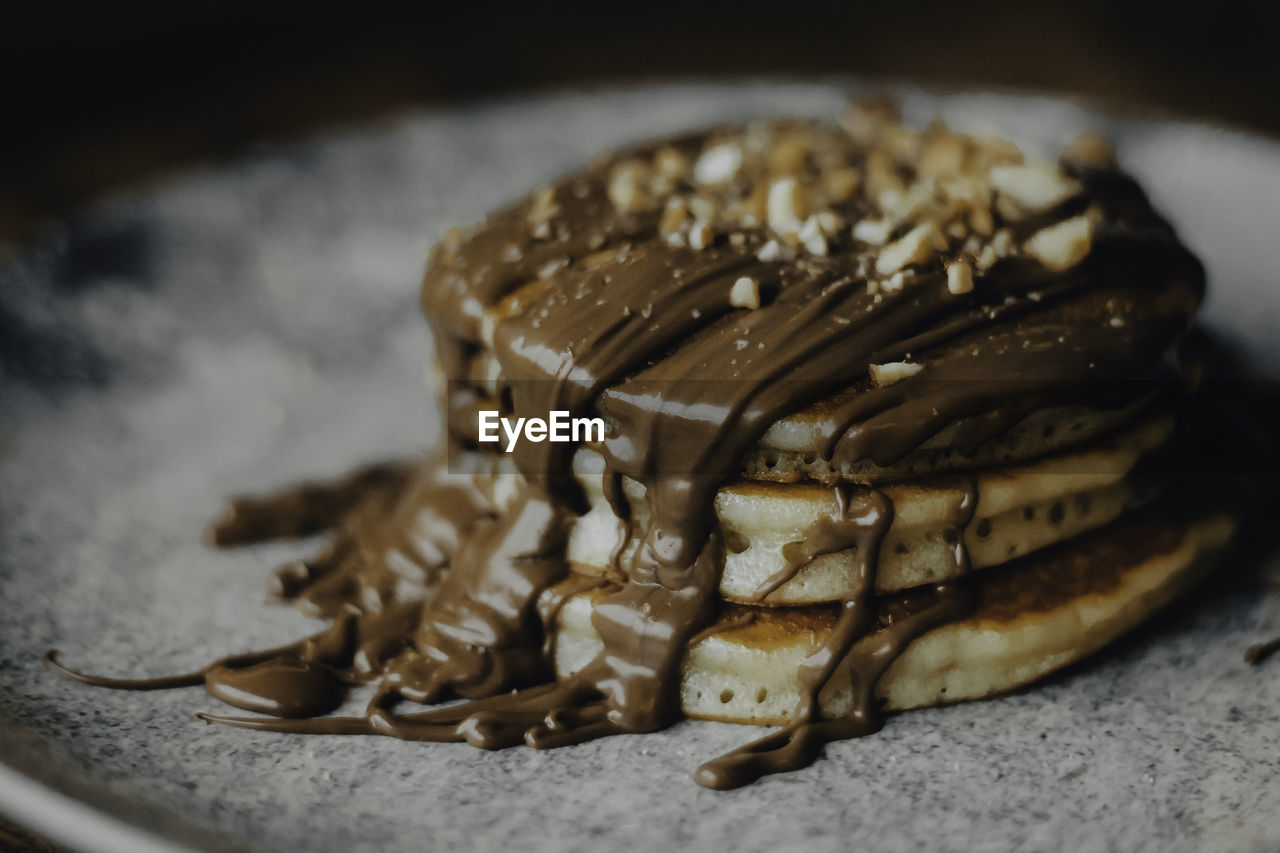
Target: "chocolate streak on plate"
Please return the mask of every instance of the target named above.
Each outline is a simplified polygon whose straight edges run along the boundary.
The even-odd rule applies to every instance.
[[[1253,645],[1246,649],[1244,656],[1245,661],[1250,665],[1258,665],[1280,650],[1280,637],[1263,643]]]
[[[534,417],[564,409],[576,418],[603,409],[618,427],[603,444],[606,492],[622,517],[621,479],[641,483],[651,513],[626,566],[616,548],[613,570],[624,582],[598,600],[591,619],[604,644],[599,656],[573,677],[554,683],[536,603],[543,590],[566,577],[565,531],[586,503],[571,475],[572,445],[525,442],[516,447],[517,484],[502,513],[479,485],[460,486],[426,471],[408,479],[403,490],[356,478],[338,489],[288,493],[238,510],[263,520],[282,510],[291,523],[226,524],[228,541],[313,528],[312,520],[349,506],[325,555],[281,584],[281,592],[338,621],[348,612],[354,640],[312,669],[298,652],[276,658],[303,700],[282,702],[263,677],[220,678],[218,694],[261,709],[306,709],[314,671],[380,674],[379,691],[364,718],[297,720],[201,716],[210,721],[270,730],[380,734],[419,740],[466,741],[481,748],[562,746],[614,733],[658,730],[678,718],[679,667],[688,643],[716,619],[723,552],[711,500],[771,424],[845,388],[857,391],[826,423],[827,451],[836,458],[893,463],[954,421],[968,419],[953,444],[966,453],[1047,404],[1121,405],[1150,390],[1202,295],[1203,271],[1130,180],[1114,172],[1070,167],[1084,195],[1027,222],[1026,229],[1094,207],[1100,216],[1090,256],[1063,274],[1017,258],[998,261],[968,294],[950,293],[940,262],[926,264],[907,288],[873,296],[866,285],[867,266],[847,245],[788,263],[759,260],[763,231],[748,231],[742,243],[696,251],[658,238],[656,213],[619,213],[607,198],[608,170],[624,157],[653,154],[653,146],[626,152],[544,189],[435,251],[421,293],[446,375],[459,380],[490,340],[500,367],[499,386],[515,413]],[[967,612],[972,598],[963,579],[936,586],[928,603],[876,633],[869,615],[875,556],[894,509],[881,493],[864,487],[844,493],[839,528],[859,550],[859,573],[832,633],[800,671],[806,694],[791,726],[704,766],[696,778],[705,786],[730,787],[808,763],[828,740],[867,734],[879,727],[875,680],[917,635]],[[853,670],[854,701],[846,717],[819,720],[816,696],[842,662]],[[924,369],[886,388],[867,382],[869,366],[908,358]],[[745,275],[759,282],[761,307],[742,311],[730,302],[731,285]],[[395,714],[397,701],[431,702],[453,694],[477,701],[425,713]],[[382,614],[404,599],[415,603],[417,630],[382,626]],[[668,143],[692,156],[706,137],[692,136]],[[1132,321],[1106,323],[1117,304]],[[612,251],[610,264],[583,262]]]

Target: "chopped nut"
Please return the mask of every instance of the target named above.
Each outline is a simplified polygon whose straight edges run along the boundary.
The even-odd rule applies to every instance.
[[[988,204],[990,199],[989,187],[982,181],[970,176],[949,176],[937,181],[937,187],[948,200],[971,206],[984,206]]]
[[[840,167],[825,173],[823,180],[823,189],[829,202],[837,204],[850,200],[856,192],[861,182],[861,174],[856,170],[849,167]]]
[[[994,217],[991,211],[988,207],[973,207],[968,214],[968,219],[969,227],[978,234],[985,236],[991,236],[995,229],[995,222]]]
[[[756,227],[763,223],[766,217],[768,186],[765,182],[757,181],[746,197],[730,205],[727,212],[730,218],[741,226],[749,228]]]
[[[993,266],[999,258],[993,246],[989,244],[983,247],[978,254],[975,262],[978,269],[984,271]]]
[[[782,178],[772,183],[769,189],[767,204],[768,223],[771,229],[782,235],[798,233],[804,222],[807,202],[805,190],[794,178]]]
[[[867,99],[850,104],[841,118],[841,124],[849,135],[857,142],[864,145],[872,145],[879,139],[883,130],[897,119],[897,108],[893,102],[882,99]]]
[[[667,235],[677,231],[691,218],[689,209],[684,200],[678,197],[672,197],[667,203],[659,222],[659,230],[661,234]]]
[[[555,198],[555,187],[550,185],[542,187],[535,192],[533,196],[533,200],[532,209],[542,212],[548,212],[553,213],[558,211],[559,205]]]
[[[735,142],[730,141],[714,145],[703,152],[694,166],[694,178],[697,183],[705,185],[721,185],[729,183],[738,173],[743,163],[743,153],[741,147]]]
[[[1067,145],[1062,152],[1061,159],[1064,162],[1101,170],[1115,169],[1117,165],[1116,154],[1109,141],[1098,133],[1087,132],[1078,136]]]
[[[819,215],[813,215],[806,220],[798,232],[798,236],[801,242],[809,252],[819,255],[826,255],[828,250],[826,230],[822,226]]]
[[[643,162],[638,160],[627,160],[615,166],[610,175],[606,193],[616,210],[623,213],[635,213],[651,207],[651,201],[645,185],[649,176],[649,166]]]
[[[551,186],[544,186],[533,195],[529,209],[526,214],[526,220],[534,237],[538,239],[550,239],[552,232],[550,225],[552,219],[559,214],[561,208],[555,197],[555,188]]]
[[[998,257],[1005,257],[1013,254],[1013,241],[1012,232],[1006,228],[996,232],[992,239],[990,246]]]
[[[994,189],[1013,200],[1026,212],[1036,212],[1048,209],[1074,195],[1079,189],[1077,184],[1066,177],[1055,167],[1041,164],[1022,166],[995,166],[989,172],[988,179]]]
[[[888,192],[893,191],[901,192],[905,191],[905,186],[899,176],[891,159],[885,152],[878,150],[872,150],[867,156],[865,165],[867,194],[878,201]]]
[[[690,211],[696,219],[707,222],[714,221],[717,217],[717,208],[712,199],[701,195],[696,195],[688,199],[687,203]]]
[[[1025,251],[1051,271],[1062,271],[1073,267],[1086,257],[1091,247],[1094,225],[1093,217],[1083,214],[1048,227],[1034,234],[1025,243]]]
[[[775,240],[768,240],[760,249],[757,253],[757,259],[763,262],[767,262],[777,260],[781,257],[782,251],[781,244]]]
[[[889,362],[891,363],[869,365],[869,373],[874,384],[878,387],[885,387],[919,373],[924,367],[919,364],[904,362]]]
[[[731,306],[743,308],[756,309],[760,307],[759,285],[755,279],[747,276],[742,276],[737,279],[731,287],[729,299]]]
[[[688,237],[689,246],[694,249],[700,251],[711,245],[714,239],[714,233],[709,225],[704,222],[695,222],[690,231]]]
[[[978,161],[986,168],[998,165],[1015,165],[1023,163],[1024,155],[1020,148],[1012,142],[994,134],[978,134],[973,139],[977,146]]]
[[[952,293],[957,295],[972,292],[974,285],[972,269],[968,262],[960,259],[946,266],[947,282],[948,290]]]
[[[679,150],[670,146],[665,146],[656,152],[654,159],[654,167],[658,174],[668,178],[683,178],[689,173],[690,165],[688,158]]]
[[[962,137],[944,131],[926,140],[919,168],[920,175],[933,177],[958,174],[962,171],[966,157],[966,147]]]
[[[893,224],[887,220],[861,220],[853,226],[852,234],[855,239],[877,246],[884,245],[893,229]]]
[[[882,249],[876,261],[876,271],[882,275],[889,275],[909,265],[927,261],[935,251],[946,249],[946,241],[934,223],[926,223],[914,228],[898,240]]]
[[[897,292],[901,290],[905,284],[906,278],[904,272],[900,270],[892,275],[881,283],[881,289],[886,292]]]
[[[769,152],[768,159],[769,172],[776,175],[784,175],[799,172],[804,166],[809,152],[811,140],[808,134],[801,132],[793,132],[785,135],[776,142]]]
[[[895,160],[904,163],[911,163],[918,162],[920,158],[923,142],[922,134],[913,128],[898,124],[893,124],[886,127],[883,131],[880,144]]]
[[[889,219],[896,223],[900,223],[917,218],[922,218],[925,211],[931,207],[934,201],[934,187],[930,178],[915,183],[904,192],[900,193],[889,190],[881,198],[881,205]]]
[[[844,224],[844,219],[838,214],[833,211],[827,210],[818,212],[814,215],[818,223],[826,234],[830,235],[840,230]]]
[[[444,232],[441,238],[441,245],[446,251],[451,253],[455,252],[460,248],[463,241],[464,232],[459,226],[450,226]]]

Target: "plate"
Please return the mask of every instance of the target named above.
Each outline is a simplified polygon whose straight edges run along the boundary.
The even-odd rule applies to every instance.
[[[0,810],[72,847],[96,850],[197,848],[345,850],[406,849],[844,849],[861,840],[878,849],[1270,849],[1280,844],[1280,672],[1244,665],[1244,647],[1280,632],[1280,564],[1233,573],[1110,651],[1031,689],[998,699],[899,715],[876,737],[832,745],[815,767],[724,794],[697,788],[690,776],[699,763],[743,741],[739,726],[688,722],[646,737],[616,737],[559,751],[496,751],[372,738],[295,737],[201,726],[190,715],[217,704],[198,689],[133,694],[93,689],[55,677],[38,658],[56,645],[69,665],[107,675],[189,671],[222,654],[287,642],[314,626],[293,610],[263,606],[267,570],[308,550],[305,542],[212,553],[198,539],[225,494],[268,489],[296,478],[337,474],[359,462],[423,451],[440,432],[424,381],[430,345],[415,295],[428,245],[451,224],[468,222],[610,146],[715,121],[781,113],[832,116],[861,84],[829,81],[678,84],[571,92],[433,111],[268,152],[230,166],[185,174],[99,205],[0,267],[0,723]],[[913,122],[941,115],[962,129],[993,129],[1046,153],[1086,127],[1104,131],[1209,267],[1212,291],[1204,316],[1260,377],[1279,378],[1280,144],[1241,133],[1156,118],[1119,117],[1069,102],[1011,95],[943,93],[879,86],[899,94]]]

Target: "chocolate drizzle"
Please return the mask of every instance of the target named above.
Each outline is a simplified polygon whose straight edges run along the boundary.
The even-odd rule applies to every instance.
[[[212,543],[229,545],[335,529],[331,544],[317,560],[289,565],[276,575],[275,593],[332,622],[330,630],[293,646],[216,662],[197,673],[167,679],[123,681],[84,676],[48,660],[61,673],[98,686],[152,690],[201,683],[219,700],[273,717],[199,716],[207,722],[274,731],[387,735],[410,740],[465,741],[481,748],[564,746],[611,733],[655,731],[679,718],[679,672],[687,645],[703,638],[717,617],[724,551],[712,501],[773,423],[826,399],[821,448],[826,458],[893,464],[954,423],[950,446],[966,454],[1040,408],[1071,403],[1118,407],[1149,392],[1200,299],[1204,273],[1132,182],[1117,173],[1070,167],[1083,195],[1022,228],[1078,213],[1087,201],[1100,219],[1092,253],[1068,272],[1052,272],[1029,260],[1007,257],[985,270],[973,292],[953,293],[940,260],[922,264],[907,288],[873,294],[865,250],[846,239],[826,254],[784,262],[761,259],[762,229],[700,250],[659,238],[659,211],[621,212],[609,200],[608,174],[625,157],[653,154],[651,145],[606,160],[492,216],[483,226],[435,249],[421,296],[447,376],[451,473],[438,464],[375,467],[331,486],[310,485],[262,499],[240,499],[210,533]],[[878,631],[873,600],[878,552],[895,510],[883,493],[868,485],[836,484],[836,511],[789,548],[786,567],[755,591],[761,602],[819,555],[853,550],[856,566],[834,629],[801,666],[802,699],[788,726],[702,766],[697,782],[722,789],[806,765],[832,740],[869,734],[882,725],[874,689],[880,676],[915,638],[971,609],[963,534],[977,502],[971,479],[951,521],[956,578],[915,595]],[[516,447],[517,474],[495,475],[476,445],[468,413],[490,396],[518,414],[603,413],[614,427],[601,447],[606,495],[620,521],[608,591],[598,597],[591,619],[604,650],[575,676],[555,681],[550,631],[560,602],[538,598],[569,575],[565,539],[586,501],[571,473],[572,445],[526,442]],[[309,719],[335,709],[349,684],[377,683],[365,716]],[[909,359],[924,369],[885,388],[868,379],[869,365]],[[824,691],[842,666],[852,685],[843,714],[823,717]],[[648,520],[633,532],[623,479],[642,485]],[[742,276],[759,285],[761,307],[742,311],[729,296]],[[500,370],[493,390],[475,382],[476,362],[491,352]],[[432,703],[453,696],[474,701],[433,711],[398,713],[400,702]],[[661,144],[692,156],[706,137],[691,136]],[[846,213],[866,215],[867,199],[856,197]],[[849,141],[855,163],[869,156]]]
[[[1258,665],[1280,650],[1280,637],[1266,642],[1253,645],[1247,648],[1244,655],[1245,662],[1250,665]]]

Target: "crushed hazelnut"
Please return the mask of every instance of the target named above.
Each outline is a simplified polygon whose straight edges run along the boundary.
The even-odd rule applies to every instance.
[[[1078,185],[1064,175],[1055,167],[1044,164],[1018,166],[1008,165],[992,167],[988,174],[988,181],[994,189],[1016,202],[1019,207],[1028,212],[1036,212],[1048,209],[1071,197],[1079,190]]]
[[[441,239],[442,246],[450,252],[456,252],[461,246],[463,238],[463,230],[457,226],[450,226],[444,232]]]
[[[886,220],[861,220],[853,226],[852,233],[854,239],[881,247],[887,241],[893,227],[892,223]]]
[[[690,248],[700,251],[710,246],[714,240],[714,234],[710,226],[704,222],[695,222],[689,231],[688,240]]]
[[[768,240],[760,249],[757,253],[757,259],[763,262],[778,260],[782,254],[782,248],[780,243],[775,240]]]
[[[688,158],[679,150],[670,146],[665,146],[656,152],[654,159],[654,168],[658,174],[668,178],[683,178],[689,173],[690,165]]]
[[[699,184],[713,186],[727,184],[737,175],[743,164],[743,154],[741,146],[735,142],[730,141],[715,145],[705,150],[695,163],[693,172],[695,181]]]
[[[802,170],[809,152],[811,141],[808,134],[798,131],[786,134],[775,142],[768,155],[768,166],[771,173],[777,175],[793,174]]]
[[[813,215],[806,220],[797,234],[801,242],[809,252],[819,255],[826,255],[828,250],[827,237],[827,230],[823,227],[820,215]]]
[[[805,190],[796,179],[788,177],[777,180],[770,185],[767,203],[767,215],[769,227],[780,235],[797,234],[803,225],[806,211],[807,201]]]
[[[914,163],[920,160],[923,143],[922,134],[916,129],[900,124],[891,124],[884,128],[881,138],[881,144],[891,157],[901,163]]]
[[[978,160],[987,168],[998,165],[1016,165],[1024,162],[1024,154],[1016,144],[997,135],[988,133],[976,135],[973,139],[977,147]]]
[[[1098,133],[1087,132],[1078,136],[1067,145],[1062,152],[1061,161],[1101,170],[1115,169],[1117,165],[1116,154],[1109,141]]]
[[[846,108],[840,122],[850,137],[860,144],[869,146],[877,142],[885,128],[898,119],[897,107],[891,101],[880,99],[868,99],[852,103]]]
[[[659,230],[661,234],[666,235],[676,232],[691,218],[689,209],[684,200],[678,197],[672,197],[667,203],[659,222]]]
[[[974,287],[973,274],[972,269],[968,262],[963,260],[958,260],[946,266],[947,284],[948,290],[952,293],[957,295],[971,292]]]
[[[935,223],[930,222],[915,227],[896,241],[884,247],[876,261],[876,271],[882,275],[890,275],[908,265],[925,262],[937,251],[945,249],[947,244]]]
[[[532,235],[538,239],[548,239],[552,236],[551,222],[560,212],[561,208],[555,197],[555,188],[551,186],[544,186],[534,193],[529,209],[526,214],[526,222],[530,227]]]
[[[1005,228],[996,232],[992,239],[990,246],[998,257],[1005,257],[1013,254],[1013,238],[1012,233],[1009,229]]]
[[[994,265],[999,258],[993,246],[989,244],[982,247],[976,258],[975,263],[978,269],[985,271]]]
[[[878,149],[874,149],[868,153],[865,163],[867,194],[884,207],[887,193],[896,192],[900,193],[905,191],[905,185],[897,173],[895,165],[887,153]]]
[[[995,222],[994,217],[991,211],[988,207],[975,207],[970,210],[968,216],[969,227],[975,232],[983,236],[991,236],[995,229]]]
[[[839,204],[852,199],[861,182],[861,176],[858,171],[850,167],[840,167],[826,173],[823,180],[823,188],[829,202]]]
[[[731,306],[743,308],[756,309],[760,307],[759,285],[755,279],[747,276],[742,276],[735,281],[731,288],[729,298]]]
[[[1027,240],[1024,247],[1026,252],[1051,271],[1062,271],[1073,267],[1087,256],[1091,247],[1094,228],[1094,219],[1085,213],[1047,227],[1037,232]]]
[[[649,177],[649,167],[641,160],[627,160],[615,166],[610,175],[606,191],[613,206],[621,213],[635,213],[649,208],[651,204],[650,197],[645,185]]]
[[[958,174],[962,171],[966,157],[965,141],[960,137],[944,131],[926,140],[918,171],[921,175],[933,177]]]
[[[923,369],[923,365],[907,362],[889,362],[891,363],[869,365],[869,373],[874,384],[878,387],[885,387],[917,374]]]
[[[718,212],[715,202],[710,198],[704,195],[694,195],[687,200],[688,207],[695,219],[707,222],[713,221],[716,217]]]

